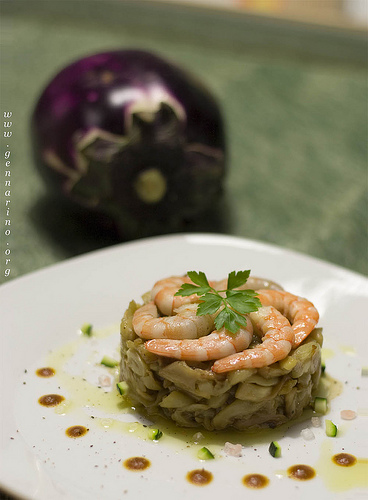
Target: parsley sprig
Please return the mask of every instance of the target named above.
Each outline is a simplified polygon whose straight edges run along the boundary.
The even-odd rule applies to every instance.
[[[241,326],[246,326],[247,323],[244,315],[256,311],[261,307],[261,303],[255,291],[250,289],[236,290],[240,287],[245,284],[250,274],[250,270],[236,272],[234,271],[228,274],[227,290],[215,290],[209,283],[205,273],[201,272],[191,271],[187,272],[188,276],[194,284],[184,283],[175,295],[182,296],[198,295],[201,299],[200,303],[197,309],[197,315],[217,314],[214,319],[216,330],[224,327],[232,333],[236,333]]]

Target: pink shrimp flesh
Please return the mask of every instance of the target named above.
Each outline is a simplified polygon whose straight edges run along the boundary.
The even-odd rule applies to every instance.
[[[196,316],[198,304],[190,304],[184,305],[175,310],[175,315],[159,317],[158,309],[154,302],[152,301],[136,310],[133,316],[132,325],[136,334],[142,338],[147,339],[156,339],[160,338],[175,339],[182,339],[186,338],[193,339],[206,335],[212,331],[214,327],[214,323],[213,316],[209,315]]]
[[[239,369],[252,368],[258,368],[267,366],[286,357],[293,346],[294,334],[289,322],[278,310],[271,306],[266,307],[261,307],[258,311],[250,313],[249,316],[257,332],[263,333],[262,342],[252,349],[246,349],[239,353],[233,354],[218,360],[212,365],[212,370],[217,373],[221,373]]]
[[[250,289],[255,290],[264,289],[279,290],[283,290],[281,286],[275,282],[258,277],[250,276],[244,285],[237,288],[237,290],[241,290]],[[218,281],[214,281],[210,282],[210,285],[217,290],[226,290],[227,288],[228,278]]]
[[[151,298],[159,309],[163,315],[172,315],[174,310],[185,304],[196,303],[200,300],[199,296],[195,294],[188,296],[176,296],[175,294],[184,283],[194,283],[186,276],[173,276],[157,281],[154,285],[151,291]]]
[[[319,319],[319,315],[317,310],[312,303],[304,298],[297,296],[285,291],[273,290],[267,290],[263,289],[258,291],[258,296],[263,306],[273,306],[280,312],[290,320],[294,334],[294,338],[293,347],[297,347],[311,332],[315,327]]]
[[[210,334],[197,339],[174,340],[170,339],[157,339],[151,340],[145,343],[147,350],[158,355],[182,360],[203,361],[219,359],[247,348],[252,340],[253,329],[251,321],[248,319],[246,327],[241,327],[235,335],[231,333],[223,327],[219,331],[215,330]]]

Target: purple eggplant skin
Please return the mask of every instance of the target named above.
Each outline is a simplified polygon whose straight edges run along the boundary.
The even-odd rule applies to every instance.
[[[117,50],[88,56],[74,62],[59,72],[44,89],[35,107],[31,121],[32,142],[37,168],[55,194],[93,212],[105,214],[111,217],[123,238],[180,230],[184,222],[199,217],[218,203],[224,190],[226,167],[225,125],[218,102],[208,89],[192,75],[171,62],[153,53],[140,50]]]

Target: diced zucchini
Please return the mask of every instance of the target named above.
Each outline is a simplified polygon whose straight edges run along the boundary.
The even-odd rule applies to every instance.
[[[81,327],[80,329],[83,335],[90,336],[92,335],[92,324],[88,323],[84,323]]]
[[[314,404],[314,410],[316,413],[323,414],[323,415],[327,413],[327,408],[328,410],[327,403],[327,399],[322,397],[315,397]]]
[[[149,432],[149,438],[154,441],[156,441],[160,439],[162,437],[163,433],[158,429],[150,429]]]
[[[118,391],[120,394],[121,395],[126,395],[128,391],[128,384],[126,382],[122,381],[116,384],[117,386]]]
[[[102,359],[101,362],[101,364],[107,367],[112,367],[110,368],[116,367],[119,363],[118,361],[111,357],[105,355]]]
[[[322,362],[321,365],[321,374],[324,374],[326,369],[326,366],[324,362]]]
[[[213,459],[215,458],[211,451],[207,448],[206,447],[202,447],[198,452],[198,458],[201,460],[206,460]]]
[[[338,429],[336,425],[330,420],[327,420],[326,418],[325,423],[326,435],[329,437],[335,437],[337,434]]]
[[[270,443],[269,448],[269,452],[273,457],[277,458],[281,457],[281,447],[278,442],[274,441]]]

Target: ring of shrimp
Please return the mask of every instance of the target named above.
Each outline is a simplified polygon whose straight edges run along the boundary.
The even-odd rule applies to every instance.
[[[200,297],[195,294],[188,296],[176,296],[175,294],[184,283],[194,284],[188,276],[173,276],[157,281],[154,285],[151,291],[151,298],[163,315],[172,315],[174,310],[185,304],[196,303],[200,302]],[[271,287],[274,289],[280,289],[280,287],[274,283],[258,277],[249,277],[245,285],[238,288],[243,289],[250,288],[255,290],[266,287]],[[225,290],[227,287],[227,278],[219,281],[210,281],[209,284],[217,290]]]
[[[150,340],[144,344],[147,350],[158,355],[182,360],[203,361],[219,359],[247,348],[252,341],[253,327],[251,321],[248,319],[246,327],[241,327],[235,335],[231,333],[223,327],[219,330],[215,330],[209,335],[196,339],[185,339],[181,340],[165,339],[158,339]]]
[[[288,320],[278,310],[271,306],[266,307],[261,307],[258,311],[250,313],[249,316],[256,330],[263,334],[262,343],[251,349],[247,349],[218,360],[212,365],[212,370],[217,373],[221,373],[240,369],[251,368],[258,368],[267,366],[286,357],[292,348],[294,337],[294,333]]]
[[[258,296],[263,306],[273,306],[280,312],[287,317],[291,324],[294,334],[294,340],[293,347],[297,347],[311,332],[315,327],[319,319],[319,314],[317,310],[311,302],[304,298],[297,296],[285,291],[263,289],[258,291]]]
[[[213,315],[208,315],[196,316],[198,304],[192,304],[184,305],[175,310],[176,315],[160,317],[158,309],[155,303],[152,301],[136,310],[133,316],[132,325],[135,332],[139,337],[146,339],[158,339],[162,338],[171,339],[195,339],[206,335],[212,331],[214,327]]]

